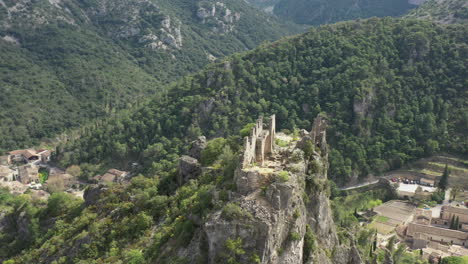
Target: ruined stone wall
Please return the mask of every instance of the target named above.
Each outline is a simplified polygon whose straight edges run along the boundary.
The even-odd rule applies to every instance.
[[[241,168],[245,168],[250,165],[256,162],[262,165],[265,159],[265,155],[270,154],[274,151],[275,137],[276,132],[275,131],[275,115],[272,115],[269,123],[268,130],[263,129],[263,117],[259,118],[251,132],[250,136],[244,138],[244,151],[242,155],[242,161]]]
[[[323,153],[327,153],[326,132],[327,123],[325,119],[321,116],[317,116],[314,121],[312,129],[310,133],[311,136],[316,147],[320,148],[322,152]]]
[[[275,115],[273,115],[270,117],[269,128],[269,133],[267,137],[266,136],[265,149],[265,154],[269,154],[274,152],[275,139],[276,133],[276,124]]]

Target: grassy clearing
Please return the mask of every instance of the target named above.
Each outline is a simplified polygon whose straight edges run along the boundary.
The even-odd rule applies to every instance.
[[[383,223],[387,223],[390,219],[390,218],[380,215],[378,215],[377,217],[376,215],[375,221],[378,222]]]
[[[280,147],[286,147],[290,144],[289,143],[288,141],[277,138],[275,141],[276,141],[276,145],[278,145]]]
[[[468,166],[468,160],[466,160],[458,158],[451,157],[441,156],[443,158],[454,161],[462,163],[466,166]]]
[[[385,235],[389,234],[394,231],[394,227],[386,224],[374,221],[375,222],[373,222],[367,226],[372,229],[376,229],[378,233]]]
[[[426,169],[421,169],[419,170],[415,169],[411,169],[413,170],[409,170],[415,172],[422,173],[433,176],[440,176],[443,174],[440,172],[438,172]]]
[[[448,168],[453,171],[455,172],[458,171],[468,172],[468,169],[456,166],[450,165],[448,165]],[[427,164],[434,166],[435,166],[441,169],[442,170],[444,169],[446,165],[442,163],[434,162],[430,162]]]

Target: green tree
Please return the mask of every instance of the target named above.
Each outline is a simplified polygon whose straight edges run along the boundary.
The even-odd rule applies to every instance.
[[[448,164],[446,164],[444,171],[438,185],[439,189],[442,189],[440,190],[444,191],[448,188],[448,184],[450,172],[448,166]]]
[[[235,239],[227,239],[225,243],[227,262],[229,264],[238,264],[239,258],[241,256],[245,254],[245,250],[243,248],[243,243],[242,239],[239,237]]]
[[[125,253],[125,259],[126,263],[131,264],[142,264],[146,263],[144,256],[141,250],[135,249],[133,249],[126,252]]]

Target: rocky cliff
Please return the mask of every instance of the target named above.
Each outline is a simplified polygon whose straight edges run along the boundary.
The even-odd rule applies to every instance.
[[[274,149],[269,154],[260,151],[264,147],[261,135],[268,136],[269,132],[258,127],[262,122],[258,123],[250,138],[246,138],[246,142],[256,142],[253,153],[254,161],[247,164],[240,162],[236,171],[234,179],[238,191],[230,193],[230,199],[224,207],[210,214],[187,248],[178,252],[184,257],[190,259],[189,263],[195,263],[201,259],[206,263],[221,263],[225,261],[235,261],[235,263],[281,263],[289,264],[298,263],[324,263],[344,264],[362,263],[359,253],[353,245],[343,245],[339,242],[332,217],[327,184],[328,156],[325,131],[325,120],[319,117],[315,120],[312,132],[302,131],[299,138],[278,133],[275,139],[288,143],[281,146],[274,144]],[[245,161],[244,156],[250,150],[246,149],[240,161]],[[263,166],[256,162],[264,159]]]

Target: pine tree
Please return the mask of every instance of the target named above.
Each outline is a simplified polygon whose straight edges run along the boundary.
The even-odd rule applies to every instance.
[[[373,243],[373,250],[374,252],[377,248],[377,236],[375,236]]]
[[[443,190],[444,192],[447,189],[448,185],[448,180],[450,172],[448,166],[448,164],[446,164],[443,174],[440,180],[438,185],[439,189]]]
[[[459,229],[459,216],[457,216],[454,223],[454,228],[452,229],[457,230]]]
[[[452,216],[450,224],[449,229],[454,229],[455,221],[455,216]]]

